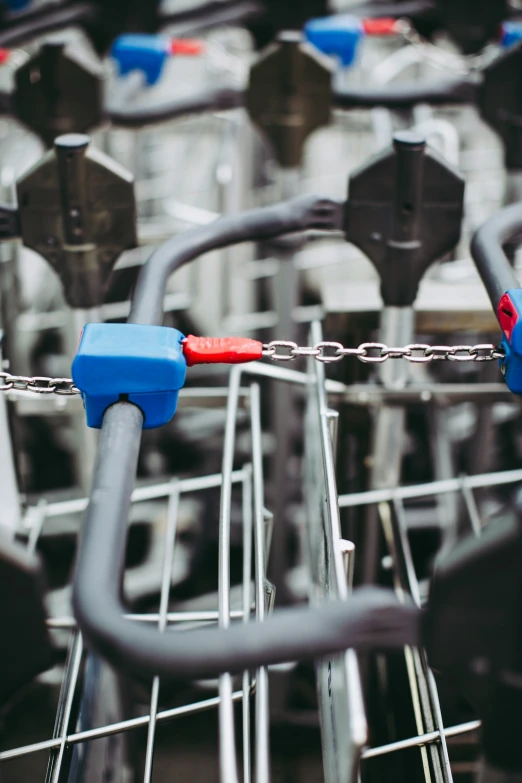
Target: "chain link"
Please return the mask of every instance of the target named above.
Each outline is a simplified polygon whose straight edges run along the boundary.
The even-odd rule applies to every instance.
[[[80,394],[80,391],[74,384],[71,378],[56,378],[36,376],[32,377],[13,375],[6,372],[0,372],[0,391],[28,391],[39,394],[52,394],[69,396]]]
[[[499,347],[492,344],[462,345],[447,346],[443,345],[411,344],[401,347],[390,347],[380,342],[365,342],[354,348],[347,348],[337,342],[324,341],[312,346],[301,346],[291,341],[275,340],[263,345],[263,356],[273,361],[284,362],[291,361],[301,356],[312,357],[323,363],[332,363],[340,361],[346,356],[356,356],[362,363],[379,364],[391,359],[405,359],[412,363],[429,363],[442,360],[457,362],[480,362],[496,360],[504,357],[504,353]]]
[[[412,363],[429,363],[442,360],[457,362],[480,362],[496,360],[504,357],[504,353],[499,347],[492,344],[462,345],[448,346],[443,345],[411,344],[401,347],[390,347],[380,342],[365,342],[354,348],[348,348],[337,342],[323,341],[313,346],[300,346],[292,341],[275,340],[263,345],[262,356],[277,362],[288,362],[300,357],[313,357],[318,361],[326,364],[338,362],[347,356],[354,356],[364,363],[371,364],[379,364],[391,359],[405,359]],[[14,375],[6,372],[0,372],[0,391],[27,391],[39,394],[52,394],[68,396],[79,395],[80,391],[74,384],[72,378],[30,377]]]

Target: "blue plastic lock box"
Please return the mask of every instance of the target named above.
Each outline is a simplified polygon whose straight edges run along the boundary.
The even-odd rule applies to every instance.
[[[502,23],[501,28],[500,43],[503,48],[508,48],[518,43],[522,40],[522,22],[512,21],[507,21]]]
[[[144,414],[144,429],[160,427],[172,418],[176,410],[179,389],[183,387],[186,375],[186,363],[181,345],[184,335],[175,329],[157,326],[126,324],[104,324],[92,323],[86,325],[82,333],[77,353],[72,366],[72,376],[75,384],[81,391],[86,411],[88,427],[100,428],[105,410],[111,405],[123,398],[137,405]]]
[[[153,85],[157,83],[162,73],[165,62],[170,55],[170,39],[164,36],[149,34],[128,34],[117,37],[112,46],[111,55],[118,62],[119,73],[123,76],[135,70],[141,71],[144,75],[148,85]]]
[[[342,14],[313,19],[307,22],[303,28],[306,39],[324,54],[337,57],[345,68],[352,65],[355,59],[359,42],[364,35],[363,25],[360,19],[348,14]]]

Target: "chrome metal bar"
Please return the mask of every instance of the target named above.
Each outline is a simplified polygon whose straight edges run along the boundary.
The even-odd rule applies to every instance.
[[[432,731],[421,735],[374,748],[365,749],[362,754],[362,760],[364,760],[411,748],[431,744],[440,740],[440,731]],[[479,730],[481,726],[481,721],[472,721],[467,723],[451,727],[445,728],[443,732],[445,738],[459,736]]]
[[[35,552],[36,548],[46,517],[46,504],[45,500],[40,500],[37,505],[33,508],[32,521],[27,542],[27,549],[31,554]]]
[[[223,453],[219,527],[219,580],[218,591],[219,613],[219,624],[222,629],[230,626],[230,535],[233,463],[234,457],[235,435],[241,372],[239,367],[235,367],[231,370],[229,384],[229,398],[227,408]],[[223,783],[238,783],[233,706],[231,699],[232,691],[232,677],[225,672],[219,679],[219,693],[220,697],[219,714],[219,734],[221,779]]]
[[[476,502],[471,488],[468,483],[463,482],[461,490],[470,521],[473,532],[478,537],[480,537],[482,533],[482,523]]]
[[[164,553],[160,598],[158,625],[159,632],[163,633],[167,627],[167,618],[169,598],[172,575],[179,504],[179,495],[177,481],[173,480],[171,484],[171,492],[169,499],[167,513],[167,522],[165,534]],[[150,783],[152,775],[155,736],[160,683],[160,679],[156,676],[153,680],[150,703],[150,720],[148,726],[144,778],[144,783]]]
[[[395,497],[402,499],[408,499],[431,496],[447,492],[461,492],[463,485],[473,489],[497,486],[514,483],[522,482],[522,469],[468,476],[415,485],[355,493],[339,496],[339,506],[343,508],[386,501],[391,501]]]
[[[266,532],[264,502],[263,459],[261,428],[260,390],[258,384],[252,384],[250,392],[250,401],[254,503],[255,573],[256,622],[263,622],[266,614],[265,605],[266,550],[267,537]],[[256,738],[255,777],[256,783],[270,783],[269,709],[268,672],[266,667],[259,667],[256,672],[256,722],[255,726]]]
[[[189,612],[173,612],[167,613],[166,618],[168,624],[173,623],[179,624],[184,623],[210,623],[218,621],[219,615],[217,611],[193,611]],[[72,617],[57,617],[47,619],[47,626],[50,628],[67,630],[76,628],[76,620]],[[159,613],[152,613],[148,614],[124,614],[125,618],[133,621],[153,623],[157,623],[159,618]],[[231,619],[243,619],[244,615],[243,610],[231,610],[230,615]]]
[[[0,527],[13,535],[21,522],[21,511],[20,502],[11,437],[8,418],[6,401],[3,397],[0,401],[0,462],[2,469],[0,476],[0,491],[2,499],[2,508],[0,514]],[[0,349],[0,368],[2,368],[2,354]]]
[[[428,667],[425,653],[420,650],[411,650],[413,669],[412,673],[415,678],[416,682],[410,681],[412,686],[412,695],[415,704],[415,690],[417,694],[419,713],[418,726],[429,731],[438,730],[440,734],[439,754],[435,748],[431,753],[431,760],[436,778],[441,779],[448,783],[452,783],[452,777],[447,746],[443,731],[443,725],[438,695],[434,680]],[[421,606],[420,593],[408,537],[403,504],[400,498],[395,497],[393,501],[394,517],[390,514],[393,540],[396,555],[394,564],[401,589],[409,593],[417,605]],[[390,508],[385,504],[381,504],[380,508]]]
[[[377,410],[372,432],[371,458],[372,462],[370,480],[371,488],[375,490],[397,486],[400,482],[405,429],[405,409],[401,407],[389,407],[384,405]],[[379,336],[379,341],[392,346],[408,344],[414,340],[414,307],[388,307],[382,309]],[[371,505],[366,512],[362,558],[363,558],[362,573],[364,582],[375,583],[378,565],[380,533],[379,519],[375,508]],[[410,369],[407,362],[398,362],[388,361],[379,367],[380,378],[385,388],[402,389],[407,385]]]
[[[150,718],[149,714],[136,718],[85,731],[69,734],[66,738],[66,744],[71,745],[102,738],[148,725]],[[157,723],[209,710],[219,706],[219,696],[159,712],[157,713]],[[62,741],[61,737],[52,739],[0,752],[0,762],[40,752],[59,748]],[[233,693],[232,698],[234,702],[241,701],[244,693],[240,690]]]
[[[76,633],[70,641],[69,651],[58,709],[55,728],[58,740],[57,744],[51,752],[47,771],[49,783],[59,783],[64,755],[67,744],[67,737],[70,727],[76,690],[83,658],[83,645],[81,634]]]
[[[349,592],[342,550],[342,539],[330,422],[330,417],[325,386],[325,368],[321,363],[310,360],[311,375],[315,382],[315,388],[310,388],[308,398],[306,440],[306,486],[308,495],[307,548],[313,582],[311,600],[328,600],[335,597],[349,601]],[[354,783],[358,780],[360,754],[367,740],[367,727],[357,657],[351,649],[342,654],[317,663],[317,681],[323,748],[324,779],[329,783]],[[315,321],[312,325],[312,341],[317,344],[322,338],[320,324]]]
[[[182,479],[178,482],[179,494],[183,494],[221,487],[222,483],[222,474],[212,474],[202,477]],[[46,519],[59,516],[83,512],[87,507],[89,498],[80,498],[53,503],[49,503],[46,508]],[[163,483],[140,487],[133,491],[131,501],[135,503],[168,497],[170,493],[171,482]],[[233,484],[240,483],[244,480],[244,474],[242,470],[232,472],[231,480]]]
[[[246,466],[244,470],[249,475],[242,483],[243,544],[242,605],[243,623],[247,624],[250,618],[251,594],[252,548],[253,518],[253,511],[252,507],[253,501],[252,472],[250,466]],[[249,685],[250,681],[250,672],[245,671],[242,677],[243,689],[242,712],[243,742],[243,783],[251,783],[251,747],[250,736],[251,718]]]

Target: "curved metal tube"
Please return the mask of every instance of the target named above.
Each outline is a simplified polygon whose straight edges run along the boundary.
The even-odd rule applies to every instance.
[[[106,410],[101,432],[89,505],[80,540],[73,590],[74,612],[80,628],[90,646],[114,665],[140,675],[159,675],[163,677],[209,677],[284,661],[322,656],[351,647],[360,649],[393,648],[419,642],[420,612],[412,605],[399,603],[392,592],[375,588],[356,591],[349,602],[335,601],[314,609],[300,608],[278,611],[264,623],[233,626],[227,629],[164,633],[125,619],[121,593],[130,500],[135,478],[142,428],[142,413],[136,406],[122,401]],[[272,207],[246,212],[182,234],[155,251],[140,274],[129,322],[161,324],[163,294],[168,274],[206,251],[239,242],[272,237],[309,228],[337,228],[340,222],[341,204],[327,199],[306,196]]]
[[[459,104],[476,104],[478,96],[478,82],[471,79],[450,79],[427,84],[417,83],[333,90],[332,103],[336,108],[348,111],[356,109],[380,107],[392,109],[408,109],[419,103],[426,103],[432,105]],[[228,87],[202,91],[195,95],[140,107],[131,102],[109,102],[105,110],[105,116],[112,124],[129,128],[179,119],[190,115],[227,110],[244,106],[246,101],[246,92],[240,88]]]
[[[490,218],[477,230],[472,239],[471,246],[471,254],[490,298],[495,314],[500,299],[507,290],[521,287],[502,247],[518,234],[522,232],[522,203],[515,203],[500,210]]]
[[[130,128],[179,119],[195,114],[216,112],[240,107],[244,105],[244,91],[238,88],[228,87],[230,88],[217,88],[210,90],[205,90],[197,94],[162,102],[157,104],[140,107],[110,103],[105,108],[105,116],[113,125]]]
[[[392,109],[408,109],[420,103],[426,103],[434,106],[448,104],[476,104],[478,95],[478,83],[472,79],[450,79],[424,84],[416,82],[378,87],[368,87],[344,89],[337,89],[333,96],[333,103],[336,108],[347,110],[378,107]]]

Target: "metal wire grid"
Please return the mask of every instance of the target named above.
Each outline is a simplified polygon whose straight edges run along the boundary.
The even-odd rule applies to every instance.
[[[147,614],[128,614],[129,621],[157,623],[161,633],[170,625],[219,623],[224,628],[233,620],[250,623],[253,611],[257,622],[263,621],[273,602],[273,591],[266,579],[266,559],[271,533],[271,515],[264,507],[259,388],[255,383],[248,390],[240,387],[240,372],[232,371],[228,397],[222,474],[177,480],[136,489],[132,498],[133,503],[164,497],[168,502],[159,612]],[[217,696],[170,709],[159,710],[159,678],[153,679],[148,714],[108,725],[98,726],[79,731],[75,725],[74,705],[79,695],[79,685],[85,650],[73,617],[53,617],[47,622],[52,629],[69,629],[71,633],[55,724],[54,736],[50,739],[0,752],[0,762],[43,751],[49,751],[48,779],[56,783],[62,778],[66,748],[146,726],[148,734],[143,781],[151,781],[157,723],[215,708],[219,710],[221,779],[228,781],[238,781],[233,703],[242,701],[243,755],[243,781],[250,783],[253,758],[250,739],[251,712],[250,695],[255,692],[255,765],[257,781],[269,781],[268,736],[268,685],[266,668],[259,668],[253,676],[250,672],[243,673],[241,689],[234,690],[232,678],[226,673],[220,677]],[[221,487],[219,535],[219,611],[168,612],[169,595],[176,538],[176,529],[179,501],[182,494],[204,491]],[[232,486],[241,488],[243,529],[242,609],[234,612],[230,607],[230,535]],[[88,499],[82,499],[48,504],[42,502],[28,510],[24,521],[28,536],[27,547],[34,552],[43,528],[49,519],[84,510]],[[247,402],[250,414],[251,446],[251,463],[238,470],[233,470],[238,407]],[[193,400],[194,404],[212,397],[208,390],[201,396],[196,389]],[[253,596],[251,591],[252,572],[252,546],[254,550]],[[216,389],[217,400],[223,400],[223,390]]]
[[[306,491],[318,494],[318,504],[324,497],[323,512],[324,535],[319,534],[321,543],[328,551],[324,562],[347,551],[346,543],[341,536],[338,509],[372,504],[376,504],[392,563],[394,587],[399,598],[407,594],[420,606],[421,600],[420,591],[408,538],[404,502],[408,498],[440,497],[448,493],[460,492],[475,536],[481,536],[482,523],[473,492],[477,489],[522,481],[522,470],[517,470],[436,481],[421,485],[382,489],[337,496],[335,481],[336,413],[328,407],[324,365],[309,359],[308,406],[316,411],[305,431],[307,459],[311,462],[307,475],[311,479],[320,460],[324,471],[324,485],[313,486],[313,479],[306,482]],[[358,688],[352,682],[345,693],[352,715],[358,715],[356,730],[346,731],[348,727],[323,720],[323,748],[330,746],[330,753],[338,755],[334,762],[325,758],[325,773],[327,782],[335,780],[357,781],[359,772],[357,761],[419,746],[426,781],[452,781],[446,738],[475,731],[481,725],[478,720],[450,727],[444,727],[435,681],[423,650],[405,648],[406,666],[418,736],[377,747],[362,749],[360,734],[364,716],[360,712]],[[338,741],[344,736],[344,743],[353,747],[345,764],[344,773],[340,778],[338,771],[343,760],[339,758]],[[308,532],[309,548],[312,552],[311,569],[321,565],[313,546],[313,521],[308,520],[310,528]],[[331,579],[327,568],[318,572],[323,584],[318,586],[325,592]],[[312,340],[320,341],[322,336],[319,323],[312,324]],[[320,699],[325,697],[321,693],[320,668],[318,666],[318,684]],[[313,426],[318,414],[322,426]],[[330,770],[337,764],[337,778]],[[353,561],[347,571],[348,577],[353,566]],[[338,575],[338,587],[342,584]]]
[[[258,363],[232,369],[228,389],[187,389],[184,404],[221,404],[227,399],[222,474],[177,480],[135,489],[132,503],[161,498],[168,500],[168,517],[159,612],[147,614],[128,614],[129,621],[156,622],[161,631],[174,624],[219,622],[225,628],[231,620],[251,621],[253,601],[257,622],[266,616],[266,560],[271,516],[264,507],[259,385],[241,386],[244,374],[300,386],[307,396],[305,480],[308,508],[319,508],[319,515],[308,516],[304,544],[309,554],[312,579],[311,601],[339,597],[349,601],[353,547],[342,538],[338,509],[377,503],[393,563],[395,587],[399,595],[407,593],[420,603],[420,592],[407,537],[404,500],[461,492],[475,535],[481,535],[480,515],[472,492],[477,489],[522,481],[522,469],[337,496],[335,473],[336,412],[328,408],[328,390],[338,399],[341,384],[326,382],[324,365],[312,361],[307,373]],[[242,688],[234,691],[231,677],[225,674],[219,679],[218,696],[169,709],[158,710],[159,680],[153,681],[148,715],[79,731],[73,725],[73,703],[77,692],[84,650],[72,617],[49,618],[50,628],[72,631],[54,735],[51,739],[0,752],[0,762],[41,751],[50,751],[52,781],[58,781],[67,747],[148,726],[144,781],[151,781],[156,724],[218,707],[219,714],[221,780],[239,781],[232,704],[242,701],[243,751],[243,780],[250,781],[253,762],[256,781],[270,781],[268,725],[268,674],[265,668],[242,676]],[[418,735],[374,748],[366,747],[367,730],[356,658],[351,651],[332,660],[317,662],[317,672],[326,780],[357,781],[360,761],[419,746],[427,780],[452,781],[446,743],[447,738],[474,732],[480,725],[479,720],[448,727],[443,724],[434,681],[422,650],[406,650],[407,666]],[[203,491],[221,486],[219,553],[219,611],[167,612],[179,497],[183,494]],[[232,486],[241,487],[243,518],[243,590],[241,611],[230,611],[230,562],[229,557]],[[29,548],[34,551],[46,520],[85,510],[87,498],[31,506],[24,519]],[[242,403],[250,410],[251,463],[233,471],[237,414]],[[255,691],[255,755],[250,745],[250,694]],[[252,545],[254,549],[254,595],[250,596]],[[312,337],[317,343],[321,338],[320,326],[314,323]],[[333,762],[328,760],[328,744],[337,754]]]

